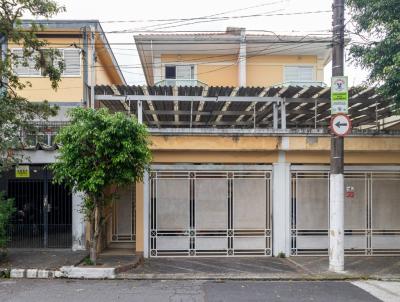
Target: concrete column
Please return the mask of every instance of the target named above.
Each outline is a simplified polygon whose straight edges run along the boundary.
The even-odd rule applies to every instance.
[[[272,193],[273,209],[273,255],[277,257],[279,253],[285,253],[286,257],[290,255],[291,244],[290,231],[290,193],[291,189],[290,172],[290,163],[280,162],[273,164],[273,189]]]
[[[149,235],[150,221],[149,223],[150,215],[150,209],[149,180],[149,173],[145,172],[143,179],[143,234],[144,232],[143,241],[143,254],[144,258],[148,258],[149,256],[149,242],[150,238]]]
[[[278,118],[279,120],[278,113],[278,108],[276,103],[273,103],[273,129],[278,129]]]
[[[282,99],[281,106],[281,129],[285,130],[286,128],[286,103],[285,99]]]
[[[153,72],[154,84],[164,79],[165,74],[163,73],[166,72],[162,70],[161,56],[154,56],[153,59]]]
[[[135,189],[136,195],[135,203],[136,209],[136,215],[135,219],[136,227],[136,254],[139,255],[143,255],[144,246],[144,242],[143,235],[144,237],[143,222],[143,183],[141,182],[137,182],[136,185],[136,191]]]
[[[142,101],[138,101],[137,104],[137,118],[139,123],[142,124],[143,122],[143,110]]]
[[[247,65],[246,54],[246,36],[245,29],[241,29],[240,36],[240,44],[238,60],[238,82],[239,86],[246,86],[246,69]]]
[[[344,201],[343,203],[344,196],[344,174],[330,174],[330,219],[329,242],[330,242],[329,249],[329,270],[335,272],[339,273],[344,271]]]
[[[84,216],[82,212],[83,197],[84,199],[83,193],[79,192],[73,192],[72,197],[72,251],[84,250],[86,249],[85,244],[85,228],[86,224]]]

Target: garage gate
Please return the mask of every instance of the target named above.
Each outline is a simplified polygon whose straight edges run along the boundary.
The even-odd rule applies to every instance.
[[[217,169],[206,169],[199,166],[190,165],[185,169],[156,169],[150,173],[150,257],[169,256],[242,256],[246,255],[259,256],[271,256],[272,251],[271,196],[271,168],[263,166],[234,168],[221,167]]]
[[[400,172],[372,170],[366,172],[360,171],[345,172],[345,206],[344,210],[345,220],[345,254],[350,255],[400,255]],[[328,251],[329,240],[328,236],[329,220],[329,171],[316,171],[292,170],[291,233],[291,255],[326,255]]]
[[[13,248],[71,248],[72,244],[72,195],[71,190],[62,185],[52,183],[52,173],[42,165],[28,165],[30,177],[26,178],[17,178],[14,169],[6,173],[0,180],[1,184],[0,189],[5,191],[8,197],[14,200],[15,213],[7,227],[8,247]]]

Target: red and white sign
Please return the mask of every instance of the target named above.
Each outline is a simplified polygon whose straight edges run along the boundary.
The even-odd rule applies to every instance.
[[[351,121],[349,117],[347,115],[343,114],[336,114],[338,115],[334,115],[331,119],[330,127],[334,134],[338,136],[344,136],[348,134],[351,130]]]

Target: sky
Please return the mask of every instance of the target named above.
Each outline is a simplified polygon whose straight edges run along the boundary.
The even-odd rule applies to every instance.
[[[248,30],[261,30],[272,31],[278,34],[287,33],[302,35],[311,33],[328,34],[332,23],[331,10],[332,0],[248,0],[244,1],[228,0],[204,0],[198,1],[188,0],[184,1],[174,0],[163,1],[157,0],[146,1],[128,0],[114,0],[110,1],[100,0],[58,0],[59,3],[65,6],[67,11],[56,16],[55,19],[98,19],[101,23],[128,84],[144,84],[145,82],[138,55],[134,43],[133,34],[146,30],[181,31],[225,31],[226,27],[244,27]],[[188,22],[174,23],[163,21],[143,21],[202,17],[217,14],[226,17],[234,17],[257,14],[284,14],[296,12],[311,12],[322,11],[314,14],[231,18],[212,22],[201,22],[194,24],[187,24]],[[367,72],[356,67],[346,61],[345,74],[349,76],[349,85],[356,85],[362,83],[366,78]],[[329,64],[325,69],[325,81],[328,82],[330,78],[331,68]],[[113,45],[113,43],[133,43],[125,45]],[[130,31],[127,33],[113,33],[113,31]]]

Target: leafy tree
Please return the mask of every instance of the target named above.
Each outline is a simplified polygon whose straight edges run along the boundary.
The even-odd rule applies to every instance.
[[[128,116],[122,113],[111,114],[104,108],[99,110],[80,108],[75,108],[69,112],[71,122],[58,133],[56,141],[61,144],[60,153],[56,162],[52,166],[55,181],[59,183],[65,183],[74,190],[85,193],[83,209],[86,218],[90,225],[90,259],[96,265],[98,244],[104,221],[104,210],[111,197],[105,193],[119,186],[141,180],[151,160],[147,130],[145,126],[137,122],[136,118]]]
[[[29,14],[35,18],[49,18],[66,9],[54,1],[50,0],[0,0],[0,42],[14,44],[23,50],[22,55],[14,52],[7,47],[1,50],[0,65],[0,167],[0,173],[12,164],[16,163],[18,159],[12,151],[20,142],[20,136],[21,130],[32,131],[32,122],[36,119],[44,119],[56,114],[57,108],[49,106],[48,102],[38,103],[32,103],[19,95],[20,90],[32,86],[30,82],[20,80],[12,65],[29,66],[29,58],[34,58],[34,68],[42,70],[42,75],[49,77],[52,88],[57,89],[64,66],[57,50],[49,48],[45,50],[43,48],[48,46],[48,42],[38,38],[36,33],[42,31],[43,27],[33,22],[29,25],[21,21],[21,17],[25,14]]]
[[[381,93],[389,98],[393,98],[397,105],[400,106],[400,4],[400,0],[345,0],[351,14],[351,22],[355,28],[355,34],[361,38],[361,42],[351,46],[350,51],[351,59],[360,66],[369,70],[369,82],[378,86]]]
[[[4,193],[0,192],[0,257],[6,247],[6,246],[8,239],[6,231],[7,226],[8,222],[11,217],[11,216],[15,210],[13,206],[13,200],[11,199],[6,199],[3,194]]]

